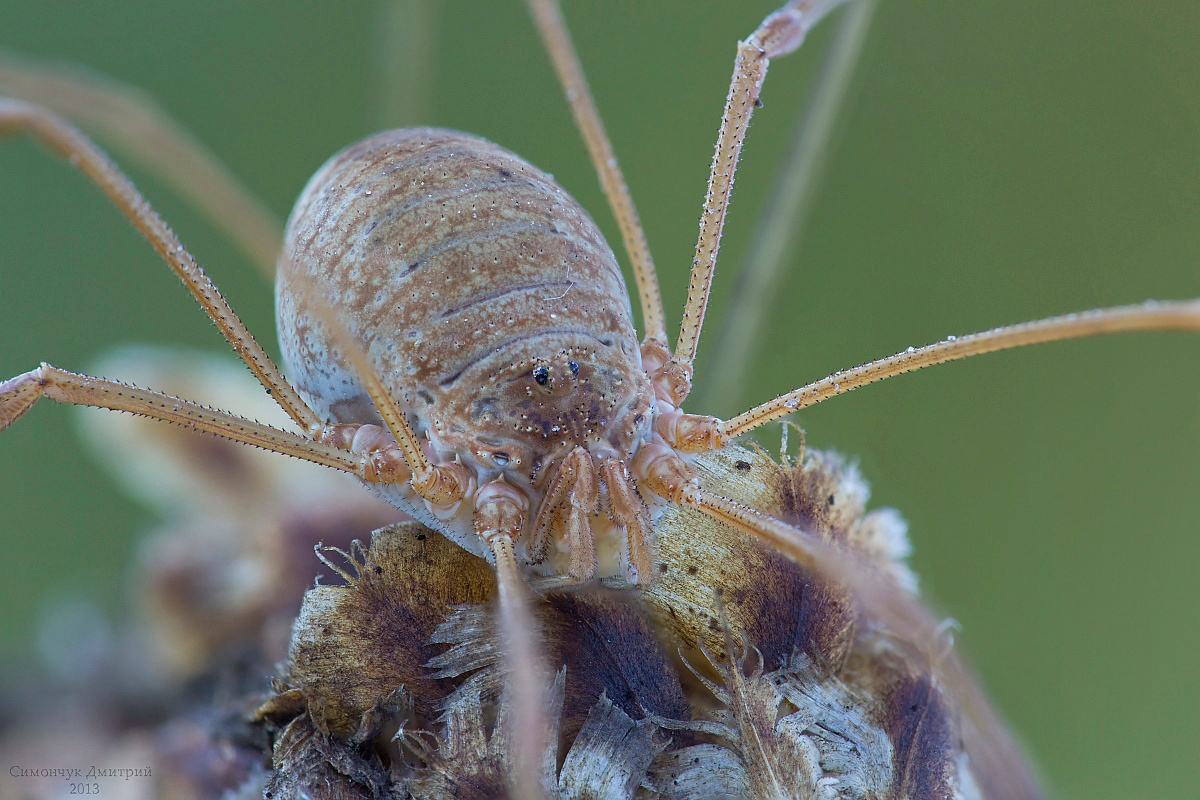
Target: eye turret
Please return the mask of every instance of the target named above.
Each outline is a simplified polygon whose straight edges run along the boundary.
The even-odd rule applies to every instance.
[[[541,361],[530,371],[529,375],[538,394],[550,397],[562,397],[575,391],[579,384],[580,365],[575,361],[559,357],[549,360]]]

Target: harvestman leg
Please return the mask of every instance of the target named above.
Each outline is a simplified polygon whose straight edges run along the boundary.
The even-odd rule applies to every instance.
[[[644,325],[644,342],[665,350],[667,344],[664,312],[653,261],[637,213],[587,84],[569,34],[563,21],[557,0],[527,0],[527,4],[552,62],[613,213],[619,226],[638,290]]]
[[[378,470],[382,463],[371,465],[369,455],[358,455],[332,444],[311,440],[303,436],[167,395],[100,378],[68,372],[43,363],[39,368],[0,383],[0,430],[8,427],[42,397],[61,403],[88,406],[128,412],[180,425],[194,431],[213,434],[241,443],[290,456],[354,474],[367,481],[396,482],[407,480],[407,468],[397,456],[392,469]]]
[[[164,179],[177,192],[190,200],[247,254],[264,276],[272,280],[282,237],[280,221],[203,146],[142,91],[107,78],[67,66],[45,65],[0,54],[0,94],[47,108],[96,131],[132,161],[138,162]]]
[[[879,0],[858,0],[848,5],[831,34],[804,106],[796,116],[790,140],[763,206],[763,212],[735,271],[726,306],[730,309],[757,309],[766,307],[779,276],[792,261],[791,256],[802,237],[826,160],[835,124],[845,101]],[[721,367],[697,376],[690,396],[705,408],[729,411],[739,405],[755,348],[761,343],[766,315],[726,313],[714,332],[710,323],[707,335],[711,362]]]
[[[313,440],[338,436],[340,426],[326,426],[297,394],[178,239],[119,169],[89,140],[68,123],[47,110],[23,102],[0,98],[0,136],[27,132],[53,152],[59,154],[91,179],[132,223],[177,275],[260,383],[287,414]],[[375,380],[367,386],[411,471],[414,489],[423,497],[442,506],[460,500],[469,485],[463,468],[456,465],[432,465],[424,455],[418,439],[393,399],[386,395],[372,370],[364,370],[364,376]],[[19,389],[21,399],[30,397],[29,378],[39,370],[3,384],[10,392]],[[233,422],[214,420],[222,436],[243,442],[236,417]],[[149,403],[132,410],[156,418],[179,422]],[[60,378],[69,386],[75,378]],[[85,385],[89,378],[77,376]]]
[[[739,43],[730,87],[723,113],[700,222],[700,228],[680,331],[673,357],[661,370],[659,378],[677,408],[690,392],[693,365],[706,310],[721,237],[732,189],[735,170],[750,119],[756,106],[770,59],[789,54],[798,48],[811,28],[831,10],[847,0],[793,0],[766,18],[748,39]]]
[[[722,447],[738,436],[794,412],[863,386],[925,367],[1022,346],[1110,333],[1157,330],[1200,331],[1200,299],[1179,301],[1151,301],[1140,304],[1087,311],[1004,327],[960,337],[950,337],[940,342],[919,348],[910,348],[898,354],[842,371],[779,396],[725,421],[712,417],[678,413],[666,416],[658,429],[675,447],[685,452],[698,452]]]

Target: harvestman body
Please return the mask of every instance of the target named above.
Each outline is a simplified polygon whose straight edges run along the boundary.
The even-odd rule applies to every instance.
[[[60,118],[37,106],[0,99],[0,132],[29,132],[85,172],[133,222],[187,286],[256,377],[304,433],[295,434],[151,391],[43,366],[0,384],[0,429],[8,426],[40,398],[138,413],[353,473],[394,503],[496,565],[507,655],[514,665],[533,651],[517,562],[541,562],[558,542],[548,571],[582,583],[617,554],[631,584],[653,579],[653,506],[683,505],[765,539],[789,556],[840,578],[852,578],[851,568],[813,536],[703,490],[685,454],[722,447],[736,436],[831,396],[923,366],[1025,344],[1113,331],[1157,328],[1200,329],[1200,301],[1147,304],[1070,315],[952,339],[833,375],[726,420],[683,413],[738,154],[770,59],[796,49],[811,26],[842,0],[792,0],[740,44],[705,201],[683,322],[675,349],[669,350],[655,273],[639,224],[553,0],[529,0],[629,250],[647,330],[638,345],[630,305],[614,256],[585,212],[549,178],[502,148],[462,134],[426,129],[381,133],[336,155],[310,182],[291,217],[278,272],[277,309],[282,348],[296,387],[286,381],[176,238],[126,179],[95,146]],[[864,606],[885,622],[905,621],[904,613],[887,607],[895,593],[867,586],[862,591]],[[519,695],[536,704],[536,669],[512,669]]]
[[[655,407],[653,391],[642,366],[625,287],[616,260],[588,215],[549,177],[495,145],[454,132],[416,129],[381,133],[336,155],[308,184],[289,222],[278,275],[277,308],[281,343],[289,374],[321,418],[344,424],[381,423],[380,416],[309,296],[334,297],[338,307],[356,309],[344,319],[352,341],[361,343],[370,367],[402,403],[432,462],[467,466],[470,479],[491,493],[519,492],[518,505],[540,506],[547,484],[562,485],[562,474],[574,474],[567,514],[571,576],[586,581],[595,570],[588,519],[597,509],[599,477],[607,488],[606,510],[631,532],[621,548],[632,583],[649,563],[647,519],[623,467],[648,438]],[[385,497],[479,556],[488,552],[473,527],[471,504],[427,505],[404,484],[380,485]],[[352,450],[387,438],[381,427],[353,428]]]

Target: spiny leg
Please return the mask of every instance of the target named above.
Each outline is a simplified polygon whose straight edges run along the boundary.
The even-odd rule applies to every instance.
[[[177,192],[191,201],[245,252],[264,276],[274,280],[275,264],[281,245],[282,225],[268,209],[220,163],[217,158],[168,115],[151,97],[139,90],[94,73],[65,65],[42,64],[0,51],[0,94],[43,106],[91,129],[126,157],[158,175]]]
[[[768,306],[781,272],[794,261],[793,255],[805,232],[813,199],[828,157],[830,140],[850,85],[877,6],[877,0],[855,0],[842,15],[826,47],[806,102],[794,124],[792,137],[762,208],[765,208],[735,271],[726,309],[760,309]],[[731,412],[740,406],[753,353],[761,341],[767,314],[726,313],[709,335],[710,363],[721,366],[698,375],[693,394],[699,406],[716,412]]]
[[[562,460],[540,505],[528,548],[531,560],[536,563],[544,560],[554,520],[563,519],[563,542],[569,555],[568,576],[572,583],[584,583],[595,575],[597,563],[593,532],[589,518],[599,510],[599,495],[591,454],[584,447],[577,447]]]
[[[557,0],[527,0],[530,11],[562,85],[576,122],[621,232],[638,290],[644,325],[644,340],[665,347],[667,343],[664,312],[654,266],[640,221],[588,87],[560,10]]]
[[[513,776],[515,796],[526,798],[543,798],[540,776],[541,760],[549,744],[550,725],[541,703],[544,687],[549,686],[548,675],[537,657],[540,643],[535,641],[536,624],[527,599],[528,588],[522,577],[515,558],[515,543],[525,525],[529,499],[499,478],[480,487],[477,493],[474,517],[476,532],[487,545],[495,561],[498,591],[498,632],[508,683],[512,688],[515,717],[515,734],[514,749],[517,775]]]
[[[921,368],[992,352],[1028,345],[1111,333],[1156,330],[1200,331],[1200,299],[1187,301],[1153,302],[1077,313],[1004,327],[960,337],[954,337],[920,348],[909,348],[903,352],[854,368],[842,371],[778,397],[719,424],[714,440],[718,447],[739,435],[806,407],[863,386]]]
[[[344,323],[327,301],[305,276],[294,276],[296,293],[310,304],[313,311],[329,331],[393,437],[412,473],[412,487],[422,498],[437,506],[451,507],[473,491],[475,480],[471,471],[459,463],[432,464],[424,453],[420,439],[408,421],[403,408],[385,385],[377,370],[370,363],[360,342],[353,337]]]
[[[172,232],[131,183],[101,151],[75,128],[49,111],[23,102],[0,98],[0,136],[27,132],[49,149],[65,158],[94,182],[132,223],[177,275],[249,369],[283,410],[306,432],[317,432],[323,423],[292,388],[209,279]]]
[[[638,450],[632,469],[641,485],[678,506],[688,508],[752,536],[811,571],[847,587],[869,626],[880,626],[890,634],[889,640],[918,664],[924,664],[964,714],[964,738],[973,763],[988,763],[996,774],[1007,774],[1023,788],[1031,788],[1022,760],[1009,735],[955,653],[946,652],[942,635],[942,622],[932,616],[913,595],[875,569],[869,562],[812,534],[700,487],[695,471],[665,444],[651,444]],[[1013,794],[1022,797],[1036,796],[1032,791]]]
[[[353,474],[368,482],[401,483],[410,480],[411,474],[397,449],[360,447],[355,452],[335,441],[314,441],[303,436],[167,395],[99,378],[68,372],[43,363],[39,368],[0,383],[0,431],[8,427],[42,397],[61,403],[124,411],[179,425],[190,430],[217,435],[236,442],[287,455]],[[349,444],[355,438],[353,429],[366,426],[343,426],[326,428]]]
[[[1200,331],[1200,299],[1184,301],[1156,302],[1087,311],[1004,327],[960,337],[950,337],[940,342],[919,348],[911,347],[901,353],[834,374],[763,403],[726,421],[713,417],[670,411],[655,419],[655,430],[673,447],[682,452],[700,452],[722,447],[738,436],[789,414],[860,387],[918,369],[983,354],[1022,346],[1110,333],[1158,330]]]
[[[925,645],[935,637],[937,625],[911,595],[893,581],[880,578],[867,562],[850,552],[835,547],[818,536],[700,487],[696,472],[670,448],[660,443],[641,447],[634,459],[633,472],[640,485],[675,505],[693,510],[754,537],[803,567],[852,589],[856,601],[867,615],[903,637],[918,653],[933,651]]]
[[[581,462],[586,461],[590,462],[590,455],[584,447],[580,446],[571,451],[559,464],[543,497],[537,513],[528,547],[528,551],[533,562],[540,563],[545,557],[549,542],[552,526],[559,512],[564,505],[582,467]]]
[[[799,47],[808,32],[829,10],[847,0],[794,0],[766,18],[748,39],[738,44],[733,75],[722,118],[700,222],[700,228],[680,331],[673,357],[659,372],[655,380],[663,385],[676,406],[680,405],[690,390],[693,363],[705,314],[722,231],[732,190],[735,169],[750,118],[756,105],[770,59],[785,55]]]

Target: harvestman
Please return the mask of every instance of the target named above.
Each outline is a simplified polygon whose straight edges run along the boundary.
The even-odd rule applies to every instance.
[[[55,401],[132,412],[341,470],[377,486],[409,486],[435,520],[449,519],[466,507],[469,527],[451,538],[471,541],[496,563],[512,661],[528,658],[530,624],[519,597],[521,542],[534,562],[554,529],[569,543],[568,579],[581,583],[596,574],[592,525],[614,528],[623,541],[626,577],[635,584],[653,575],[652,518],[637,489],[650,491],[653,505],[665,502],[687,507],[759,537],[804,564],[850,579],[853,567],[797,529],[702,489],[685,455],[720,448],[742,434],[835,395],[917,368],[1022,345],[1120,331],[1159,329],[1200,330],[1200,301],[1151,303],[1084,312],[953,338],[837,373],[724,420],[679,411],[691,387],[692,372],[738,156],[770,60],[797,49],[809,29],[841,0],[796,0],[770,16],[738,49],[705,198],[682,323],[674,350],[669,349],[665,320],[654,268],[640,223],[553,0],[528,0],[616,218],[630,259],[645,326],[640,355],[644,375],[626,376],[647,382],[649,424],[635,424],[624,452],[598,451],[583,442],[548,450],[540,472],[523,482],[503,467],[485,470],[465,451],[440,460],[430,441],[437,433],[414,429],[412,400],[393,396],[383,376],[355,341],[347,321],[362,309],[330,307],[305,280],[294,289],[311,319],[324,326],[329,351],[340,351],[340,370],[355,376],[387,430],[369,422],[340,422],[315,411],[278,370],[171,231],[109,159],[75,129],[44,108],[18,101],[0,100],[0,131],[27,133],[83,171],[133,223],[187,287],[264,388],[304,433],[295,434],[154,392],[45,365],[0,384],[0,428],[7,427],[44,395]],[[912,620],[868,590],[863,602],[883,619]],[[593,522],[603,495],[611,522]],[[536,669],[518,670],[517,683],[532,681]],[[539,366],[530,371],[531,380],[543,386],[542,374]],[[537,687],[526,683],[521,692],[533,698]]]

